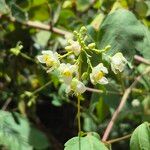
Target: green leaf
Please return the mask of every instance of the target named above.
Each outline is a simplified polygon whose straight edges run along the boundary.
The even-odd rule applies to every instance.
[[[149,90],[150,86],[150,73],[149,73],[145,75],[144,75],[140,81],[139,81],[145,88],[146,90],[147,88],[147,92]],[[138,72],[140,72],[141,75],[147,67],[148,66],[144,64],[140,64],[137,68]]]
[[[145,17],[147,13],[148,9],[148,7],[146,3],[147,2],[141,1],[137,2],[136,2],[135,6],[135,10],[138,14],[140,17]]]
[[[150,1],[149,0],[145,2],[147,4],[148,10],[146,16],[150,16]]]
[[[47,148],[49,145],[47,139],[44,134],[32,126],[27,119],[23,117],[17,113],[11,113],[3,111],[0,111],[0,144],[5,146],[10,150],[33,150],[33,148],[40,149],[40,150],[43,149]]]
[[[104,16],[101,12],[100,14],[96,15],[92,22],[91,21],[91,26],[97,31],[99,28],[104,18]]]
[[[147,47],[149,47],[150,45],[150,34],[147,28],[139,21],[137,19],[133,13],[127,10],[123,9],[120,9],[108,15],[102,24],[99,30],[99,34],[97,40],[97,42],[99,46],[99,48],[103,49],[105,46],[110,45],[111,45],[111,49],[107,52],[108,54],[113,55],[117,52],[120,51],[124,54],[127,59],[131,61],[137,49],[141,54],[146,56],[145,53],[149,54],[148,53],[149,51]],[[150,57],[150,52],[149,55]]]
[[[34,40],[36,44],[37,46],[37,43],[40,47],[45,48],[51,35],[52,34],[48,31],[40,30],[42,31],[40,31],[37,33],[36,34]]]
[[[45,3],[47,3],[47,0],[28,0],[30,4],[31,7],[39,6]]]
[[[131,137],[130,144],[130,150],[150,150],[150,130],[149,123],[146,122],[142,124],[135,129]]]
[[[71,27],[73,22],[71,21],[73,20],[77,20],[76,16],[75,16],[74,12],[69,9],[62,9],[60,13],[59,19],[57,23],[57,24],[62,25],[62,26],[70,29],[70,25]]]
[[[149,95],[145,97],[142,103],[145,115],[147,115],[149,119],[150,122],[150,116],[149,118],[150,112],[150,95]]]
[[[143,56],[145,58],[150,60],[150,49],[149,51],[150,43],[150,33],[148,29],[148,28],[145,27],[144,29],[145,31],[145,37],[143,43],[139,49],[141,50],[139,51]]]
[[[21,7],[19,7],[19,6],[15,4],[11,4],[11,8],[10,6],[11,10],[12,16],[16,18],[17,21],[23,22],[27,20],[27,16],[26,12],[21,9]]]
[[[52,100],[52,104],[57,107],[58,107],[62,106],[63,102],[63,101],[60,97],[55,94],[54,94],[49,95],[53,98]]]
[[[91,3],[90,0],[83,0],[85,1],[81,0],[77,0],[77,10],[82,12],[83,11],[84,11],[89,7]]]
[[[96,114],[99,121],[102,122],[103,119],[108,115],[109,109],[108,105],[106,105],[106,104],[102,98],[100,98],[96,105]],[[111,94],[111,96],[112,96],[112,95]]]
[[[82,113],[84,124],[83,122],[83,127],[84,131],[88,132],[92,131],[96,131],[97,127],[95,122],[94,122],[92,117],[85,113]]]
[[[61,2],[57,7],[54,14],[53,19],[53,23],[56,24],[59,19],[60,14],[61,10]]]
[[[86,135],[88,136],[82,137],[74,137],[66,142],[65,145],[65,149],[63,150],[108,150],[108,148],[103,144],[105,143],[103,143],[95,136],[90,133],[88,134]]]
[[[0,13],[5,14],[9,12],[9,9],[5,1],[6,0],[0,0]]]
[[[43,4],[38,6],[32,7],[31,7],[29,11],[28,10],[30,20],[33,20],[38,21],[36,20],[40,21],[44,21],[50,19],[49,9],[47,4]]]

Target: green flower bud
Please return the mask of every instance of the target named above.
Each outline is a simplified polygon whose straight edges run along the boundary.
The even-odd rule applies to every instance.
[[[75,31],[72,33],[76,36],[79,34],[77,33],[79,32]]]
[[[84,34],[85,33],[87,32],[87,28],[84,26],[82,26],[80,30],[80,32]]]
[[[86,80],[88,77],[88,73],[86,72],[84,72],[81,77],[82,80]]]
[[[11,48],[10,51],[11,53],[17,56],[19,55],[21,50],[23,47],[22,45],[18,45],[14,48]]]
[[[106,51],[108,51],[111,47],[112,46],[108,45],[103,49]]]
[[[91,49],[95,48],[96,44],[95,43],[91,43],[87,46]]]

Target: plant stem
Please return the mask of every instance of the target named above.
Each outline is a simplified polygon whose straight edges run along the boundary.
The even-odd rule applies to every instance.
[[[92,118],[95,123],[99,123],[98,118],[97,120],[96,116],[94,116],[91,112],[90,113],[88,109],[83,107],[80,105],[80,110],[81,110],[87,113],[88,116]],[[73,106],[77,108],[77,107],[76,103],[70,100],[66,101]]]
[[[35,63],[36,63],[35,60],[24,53],[21,52],[20,55],[24,58]]]
[[[52,32],[60,35],[64,36],[68,34],[72,34],[68,31],[64,30],[54,27],[51,26],[46,24],[40,23],[42,22],[30,21],[31,20],[24,22],[18,22],[14,17],[10,17],[3,15],[0,14],[0,20],[2,17],[7,19],[11,21],[12,22],[16,22],[26,26],[38,29],[49,31],[51,31],[52,28]]]
[[[122,89],[123,93],[125,90],[125,86],[122,74],[123,73],[119,73],[119,78]]]
[[[62,59],[66,57],[71,54],[73,53],[71,52],[69,52],[65,54],[61,56],[60,55],[60,59]]]
[[[23,57],[25,59],[30,61],[38,65],[40,63],[36,61],[36,60],[22,52],[21,51],[20,56]],[[46,69],[43,65],[41,68],[45,70]]]
[[[3,111],[7,109],[8,105],[11,103],[12,99],[13,98],[8,98],[2,107],[1,110],[3,110]]]
[[[41,91],[53,82],[51,80],[39,88],[32,92],[32,95],[34,95]]]
[[[103,136],[102,141],[106,141],[110,133],[117,118],[120,112],[124,106],[128,98],[130,93],[131,93],[132,90],[140,80],[143,76],[144,75],[150,72],[150,67],[147,67],[146,69],[142,74],[135,78],[135,79],[131,85],[126,89],[123,95],[119,105],[115,111],[105,131]]]
[[[85,56],[86,54],[87,62],[92,70],[92,67],[93,69],[92,64],[89,58],[90,57],[86,51],[84,49]]]
[[[77,112],[78,126],[78,134],[80,137],[81,129],[81,119],[80,118],[81,114],[80,109],[81,111],[80,104],[80,97],[78,95],[77,101],[78,99],[77,106]]]
[[[126,135],[122,137],[114,139],[107,141],[108,144],[110,144],[123,140],[130,138],[132,134],[127,134],[129,135]]]
[[[80,104],[80,97],[78,95],[77,101],[78,99],[77,106],[77,112],[78,126],[78,130],[79,144],[79,150],[81,150],[81,139],[80,141],[81,133],[81,117],[80,119],[81,114],[80,109],[81,111]]]
[[[86,90],[90,92],[100,93],[113,94],[117,95],[121,95],[123,94],[119,91],[108,91],[104,92],[103,90],[97,89],[86,87]]]
[[[136,60],[139,62],[143,63],[147,65],[150,65],[150,61],[149,60],[142,57],[138,55],[135,55],[134,58]]]

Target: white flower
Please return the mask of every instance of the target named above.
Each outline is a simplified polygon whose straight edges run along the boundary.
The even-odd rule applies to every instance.
[[[63,78],[64,83],[68,85],[70,85],[71,82],[74,75],[78,75],[78,66],[76,65],[72,65],[68,63],[68,64],[63,63],[61,64],[60,65],[58,69],[60,72]]]
[[[124,69],[127,62],[127,60],[125,58],[122,54],[122,53],[119,52],[117,53],[112,57],[111,57],[110,61],[111,59],[111,67],[112,71],[116,74],[119,72],[122,72]]]
[[[79,95],[85,92],[86,91],[86,87],[85,86],[82,82],[75,78],[73,78],[71,82],[70,87],[69,85],[66,92],[68,93],[72,90],[76,95]]]
[[[133,107],[137,107],[141,104],[140,103],[138,99],[134,99],[131,103]]]
[[[108,72],[107,68],[102,65],[104,64],[101,63],[92,69],[92,73],[90,73],[90,78],[92,83],[95,84],[99,83],[100,84],[107,84],[108,82],[107,77],[106,79],[105,74],[109,73]]]
[[[68,51],[72,51],[76,56],[80,54],[81,50],[81,47],[78,41],[69,40],[69,42],[68,40],[69,46],[67,46],[64,48]]]
[[[60,62],[58,58],[58,53],[57,52],[53,52],[49,50],[45,51],[42,51],[42,55],[37,56],[37,60],[38,59],[40,63],[46,64],[47,67],[49,67],[51,68],[47,71],[51,71],[56,68],[59,67],[60,63]]]
[[[75,60],[75,56],[76,55],[72,54],[68,56],[69,59],[73,61]]]

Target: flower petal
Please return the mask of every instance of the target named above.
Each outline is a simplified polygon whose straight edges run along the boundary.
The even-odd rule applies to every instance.
[[[102,77],[99,81],[99,84],[108,84],[108,81],[106,77]]]
[[[42,54],[54,55],[52,54],[54,53],[50,50],[45,50],[41,52],[43,53]]]
[[[66,77],[67,76],[63,76],[63,80],[65,84],[70,85],[72,80],[72,76]]]
[[[81,94],[85,92],[86,90],[86,89],[85,85],[81,82],[79,81],[78,85],[77,83],[76,91],[75,92],[79,94]]]
[[[111,68],[114,73],[117,74],[116,67],[115,69],[114,64],[111,64]]]
[[[45,63],[44,58],[43,60],[43,55],[38,55],[40,56],[37,56],[38,61],[41,63]]]
[[[65,92],[68,94],[71,90],[71,88],[69,84],[66,88]]]

